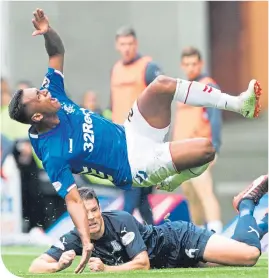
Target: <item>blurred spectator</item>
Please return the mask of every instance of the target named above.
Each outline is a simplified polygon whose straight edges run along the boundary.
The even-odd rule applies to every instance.
[[[198,137],[205,137],[211,140],[217,152],[219,152],[221,143],[221,131],[222,119],[220,110],[213,108],[192,107],[184,104],[178,103],[177,106],[176,117],[173,134],[173,140],[179,140]],[[217,199],[214,193],[211,169],[214,163],[212,163],[206,171],[200,176],[182,184],[182,189],[189,202],[190,209],[193,222],[197,225],[204,225],[206,222],[208,230],[213,230],[219,234],[222,230],[222,225],[220,213],[220,207]],[[185,48],[181,55],[181,65],[182,69],[189,80],[200,82],[213,87],[218,88],[218,86],[214,80],[207,74],[202,72],[203,68],[203,62],[200,51],[192,47]]]
[[[151,56],[144,56],[138,53],[138,43],[135,30],[132,28],[123,26],[116,32],[116,48],[121,56],[120,60],[116,62],[112,69],[111,78],[111,94],[112,116],[113,123],[123,124],[128,115],[128,113],[136,99],[143,91],[161,72],[159,66],[153,62]],[[148,194],[152,193],[152,188],[134,188],[130,191],[124,191],[124,197],[125,201],[124,210],[132,214],[135,208],[138,208],[144,220],[149,224],[153,224],[153,218],[148,199]]]
[[[97,96],[95,92],[90,90],[84,94],[83,103],[83,105],[82,105],[84,108],[96,113],[100,115],[102,115],[102,111],[99,106],[97,99]]]
[[[135,30],[128,27],[121,27],[116,34],[116,48],[120,54],[121,58],[120,60],[116,62],[112,69],[111,78],[111,95],[112,117],[113,122],[121,124],[125,121],[132,106],[135,101],[142,92],[161,72],[159,66],[153,62],[151,57],[142,55],[138,51],[138,43]]]
[[[0,116],[1,122],[1,132],[8,138],[12,140],[20,139],[24,138],[24,139],[28,138],[28,130],[29,126],[28,125],[24,125],[10,119],[8,112],[8,105],[10,101],[11,97],[10,88],[8,83],[6,79],[2,78],[1,79],[1,112]]]
[[[92,111],[100,115],[109,120],[111,120],[111,110],[108,108],[102,111],[98,103],[97,95],[94,91],[88,90],[84,95],[82,107],[83,107]]]
[[[34,87],[30,81],[24,80],[22,80],[18,82],[16,86],[16,90],[23,89],[31,88]]]

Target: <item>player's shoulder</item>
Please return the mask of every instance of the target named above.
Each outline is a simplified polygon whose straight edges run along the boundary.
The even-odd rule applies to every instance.
[[[45,133],[41,134],[38,134],[33,126],[29,128],[28,134],[32,144],[35,148],[35,146],[40,149],[51,149],[60,150],[59,146],[61,145],[61,140],[63,136],[62,127],[61,128],[61,123],[54,128]],[[54,153],[57,154],[58,152]],[[55,152],[50,152],[53,153]]]
[[[67,161],[64,159],[62,154],[58,154],[58,155],[51,152],[48,152],[44,154],[42,160],[44,166],[47,170],[48,171],[53,171],[62,169],[68,165]]]
[[[62,142],[61,138],[58,137],[60,136],[54,136],[40,141],[38,138],[31,138],[32,135],[30,133],[30,137],[31,143],[35,152],[37,156],[42,162],[45,168],[50,169],[60,169],[64,166],[66,165],[63,153],[62,152]]]
[[[132,218],[133,216],[127,212],[123,211],[116,210],[112,210],[110,211],[106,211],[102,213],[105,216],[111,219],[113,219],[117,221],[118,222],[120,222],[124,220],[125,219]]]
[[[112,225],[113,229],[116,233],[120,234],[122,230],[122,227],[125,227],[130,225],[130,223],[133,223],[133,216],[127,212],[123,211],[114,210],[112,211],[107,211],[102,213],[105,222],[108,226]]]

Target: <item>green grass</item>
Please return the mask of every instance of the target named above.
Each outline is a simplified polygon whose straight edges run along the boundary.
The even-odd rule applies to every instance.
[[[99,278],[105,277],[140,278],[168,278],[172,277],[183,278],[188,277],[197,278],[238,278],[239,276],[243,278],[263,278],[268,277],[268,265],[267,256],[262,256],[256,266],[251,268],[229,267],[225,267],[185,269],[170,269],[160,270],[138,271],[115,273],[91,273],[86,269],[82,275],[82,276],[89,275]],[[31,262],[37,255],[42,253],[45,249],[44,248],[30,247],[2,247],[2,259],[8,270],[19,277],[53,277],[57,278],[59,277],[70,278],[79,277],[74,272],[75,267],[78,266],[79,258],[76,259],[70,268],[58,273],[50,274],[29,274],[27,270]]]

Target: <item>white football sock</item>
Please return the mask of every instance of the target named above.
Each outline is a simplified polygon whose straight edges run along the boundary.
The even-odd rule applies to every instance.
[[[193,106],[211,107],[240,113],[240,100],[238,97],[229,95],[224,93],[217,89],[201,83],[194,81],[188,81],[181,79],[177,79],[177,85],[176,90],[173,98],[177,101]]]

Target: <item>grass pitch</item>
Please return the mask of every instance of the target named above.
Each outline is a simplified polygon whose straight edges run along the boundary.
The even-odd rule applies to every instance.
[[[239,276],[243,278],[263,278],[268,277],[268,257],[263,255],[255,267],[245,268],[247,267],[226,267],[204,268],[174,269],[153,270],[147,271],[136,271],[112,273],[92,273],[86,268],[81,275],[84,276],[89,276],[99,278],[106,277],[135,278],[163,278],[172,277],[183,278],[187,277],[198,278],[238,278]],[[31,261],[45,250],[44,248],[28,247],[2,247],[2,260],[9,271],[19,277],[56,277],[70,278],[79,277],[74,272],[75,267],[78,265],[79,257],[74,261],[71,267],[61,272],[50,274],[28,274],[28,268]]]

